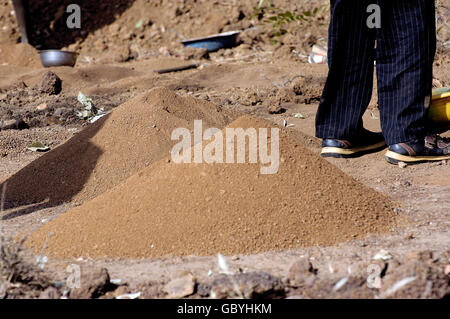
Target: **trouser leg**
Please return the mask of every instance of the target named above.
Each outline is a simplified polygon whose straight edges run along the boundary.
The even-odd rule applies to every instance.
[[[331,0],[331,18],[329,30],[328,48],[329,72],[328,76],[316,117],[316,136],[320,138],[349,139],[354,138],[363,127],[362,116],[370,102],[373,85],[373,81],[376,31],[367,27],[367,8],[375,0]]]
[[[430,102],[432,86],[432,67],[436,49],[435,5],[433,0],[380,0],[382,26],[377,31],[377,69],[379,104],[381,115],[381,123],[384,136],[389,145],[422,138],[426,135],[425,113]]]

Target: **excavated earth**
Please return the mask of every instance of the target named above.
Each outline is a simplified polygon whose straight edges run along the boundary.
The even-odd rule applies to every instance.
[[[259,253],[266,251],[294,248],[299,246],[332,245],[368,234],[389,231],[395,221],[393,206],[388,199],[351,178],[301,145],[286,132],[282,132],[279,139],[280,163],[275,174],[261,174],[259,166],[265,163],[193,163],[189,164],[175,163],[168,158],[160,161],[139,172],[110,191],[48,223],[32,235],[30,245],[40,248],[50,232],[54,234],[48,246],[48,254],[57,257],[147,257],[225,254],[229,255]],[[270,122],[241,116],[216,137],[224,145],[222,137],[229,128],[241,129],[270,129]],[[228,149],[222,146],[222,152],[228,156]],[[237,143],[233,146],[236,154],[238,149]],[[272,135],[269,144],[275,143]]]
[[[20,36],[10,1],[0,1],[0,178],[2,194],[2,243],[17,249],[17,239],[25,239],[13,283],[6,280],[11,272],[0,259],[0,298],[113,298],[126,293],[140,292],[140,298],[207,298],[211,297],[288,298],[442,298],[450,294],[449,282],[450,266],[450,161],[403,167],[386,164],[383,151],[354,159],[321,159],[319,140],[314,137],[314,118],[328,70],[326,65],[306,63],[313,44],[326,46],[328,12],[327,1],[273,1],[275,7],[307,14],[308,20],[301,25],[285,24],[286,33],[279,35],[264,17],[254,11],[255,1],[172,1],[118,0],[107,2],[80,1],[83,29],[68,29],[65,24],[67,0],[57,0],[53,6],[42,6],[38,0],[30,3],[30,45],[18,44]],[[280,132],[280,160],[277,174],[261,175],[261,163],[221,164],[194,163],[176,164],[169,154],[176,141],[171,138],[175,128],[185,128],[192,134],[197,119],[203,120],[203,130],[213,127],[225,133],[227,128],[278,128]],[[449,8],[445,1],[437,1],[438,49],[434,66],[433,88],[450,87]],[[232,30],[243,30],[236,47],[212,53],[183,48],[179,40]],[[64,48],[80,53],[75,67],[42,68],[37,49]],[[76,99],[80,91],[107,114],[93,124],[78,115],[85,107]],[[363,122],[368,129],[380,130],[376,86]],[[63,82],[59,93],[43,90],[48,71],[54,72]],[[74,266],[81,267],[82,289],[69,289],[65,284]],[[200,67],[176,73],[158,74],[155,70],[180,66],[198,62]],[[47,153],[33,152],[26,148],[37,141],[51,148]],[[434,128],[450,138],[448,128]],[[224,274],[224,258],[230,274]]]

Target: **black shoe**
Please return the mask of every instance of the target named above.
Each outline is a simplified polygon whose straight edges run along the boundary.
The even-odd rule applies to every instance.
[[[385,155],[386,160],[390,163],[397,164],[400,162],[411,163],[417,163],[431,161],[436,161],[450,159],[450,139],[443,138],[437,135],[429,135],[424,139],[391,145]]]
[[[386,143],[382,134],[380,133],[376,133],[364,130],[358,136],[351,140],[324,139],[322,143],[322,147],[321,156],[326,157],[347,158],[354,157],[378,151],[386,147]]]

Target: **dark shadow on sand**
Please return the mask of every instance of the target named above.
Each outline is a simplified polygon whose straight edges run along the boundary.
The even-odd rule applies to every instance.
[[[9,219],[28,214],[41,209],[57,206],[71,201],[75,195],[81,191],[92,173],[103,151],[89,140],[100,130],[109,116],[110,115],[106,115],[77,134],[61,145],[40,157],[11,176],[0,185],[1,190],[6,182],[5,202],[4,209],[9,212],[1,218],[3,219]]]
[[[94,31],[112,23],[125,11],[134,4],[134,0],[112,0],[104,1],[82,0],[75,1],[71,0],[22,0],[26,8],[28,36],[31,44],[39,49],[60,49],[78,41],[81,41]],[[81,28],[68,28],[67,21],[72,12],[67,12],[67,6],[71,4],[76,4],[80,6],[81,12]]]

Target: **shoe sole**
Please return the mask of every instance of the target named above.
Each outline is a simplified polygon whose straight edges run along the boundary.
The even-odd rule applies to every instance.
[[[324,157],[346,158],[350,158],[377,151],[382,149],[386,147],[386,142],[383,141],[376,144],[360,147],[347,149],[336,147],[323,147],[321,152],[321,156]]]
[[[386,160],[390,163],[393,164],[398,164],[399,162],[410,163],[420,163],[434,161],[438,161],[450,159],[450,154],[439,156],[410,156],[404,155],[388,150],[385,155]]]

